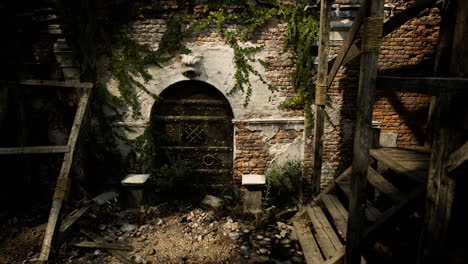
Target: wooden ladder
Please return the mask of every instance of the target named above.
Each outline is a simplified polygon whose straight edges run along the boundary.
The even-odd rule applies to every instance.
[[[315,197],[313,201],[297,214],[293,219],[293,225],[295,229],[304,254],[305,259],[308,264],[327,264],[342,263],[345,255],[345,249],[348,217],[347,204],[351,196],[350,182],[351,172],[351,167],[350,167],[325,189]],[[389,207],[381,212],[369,198],[366,203],[366,223],[368,227],[364,232],[363,237],[369,237],[375,231],[395,218],[411,201],[423,194],[425,188],[423,184],[415,182],[417,187],[413,188],[410,192],[405,192],[401,191],[371,167],[369,165],[368,178],[368,183],[373,189],[386,197],[392,203]],[[366,263],[363,257],[360,263]]]

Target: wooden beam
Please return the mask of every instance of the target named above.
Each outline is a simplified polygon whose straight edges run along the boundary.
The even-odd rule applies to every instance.
[[[116,244],[104,242],[95,242],[87,241],[83,241],[81,242],[70,244],[75,247],[88,248],[98,248],[105,249],[118,250],[129,251],[134,249],[131,247],[132,246]]]
[[[368,170],[368,180],[371,185],[380,192],[389,197],[391,201],[398,202],[405,198],[403,194],[392,184],[388,181],[381,175],[371,167],[369,165]]]
[[[61,87],[76,88],[89,89],[93,87],[93,85],[94,84],[85,82],[65,81],[65,82],[49,80],[23,80],[15,83],[18,84],[28,86],[33,86],[54,87]]]
[[[384,37],[390,33],[394,30],[413,18],[425,9],[431,7],[437,0],[417,0],[415,4],[411,6],[394,16],[384,23],[382,33],[382,37]],[[344,65],[355,58],[361,55],[360,48],[360,43],[352,44],[341,65]],[[336,62],[338,58],[337,57],[329,61],[328,65],[331,70]]]
[[[466,161],[468,160],[468,141],[455,151],[450,154],[445,165],[448,173],[455,169]]]
[[[336,58],[333,62],[333,66],[332,66],[328,75],[327,83],[327,87],[331,87],[330,86],[339,69],[343,64],[344,59],[354,41],[355,40],[361,26],[363,17],[365,17],[368,3],[368,0],[364,0],[357,16],[354,20],[351,28],[347,35],[346,39],[343,44]]]
[[[379,54],[378,49],[369,45],[368,50],[363,50],[361,57],[361,61],[357,105],[357,117],[354,136],[353,154],[351,184],[352,195],[350,201],[347,234],[345,263],[350,264],[360,264],[361,256],[362,234],[364,229],[366,216],[365,215],[367,199],[366,194],[368,169],[369,151],[371,144],[371,139],[372,133],[371,129],[373,105],[375,100],[378,56]],[[362,10],[363,14],[369,14],[369,18],[364,18],[363,21],[378,21],[377,17],[383,19],[384,11],[384,0],[375,0],[368,3],[368,7],[364,6],[367,10]],[[365,22],[363,25],[363,34],[368,32],[367,37],[375,39],[376,37],[380,38],[377,28],[378,24],[372,24],[375,28],[366,28]],[[378,36],[370,35],[373,31],[377,32]],[[372,40],[368,42],[374,43]]]
[[[338,177],[332,182],[329,184],[327,186],[321,193],[314,198],[314,202],[318,202],[321,198],[322,196],[327,194],[331,192],[332,190],[336,188],[337,184],[337,182],[345,179],[350,177],[352,169],[351,165],[348,169],[347,169]]]
[[[73,156],[77,140],[91,94],[91,88],[85,88],[81,96],[75,116],[68,141],[67,146],[71,149],[64,156],[64,158],[59,176],[58,184],[61,178],[64,179],[68,178],[70,169],[73,161]],[[42,261],[48,261],[49,256],[52,245],[52,242],[56,228],[58,222],[63,201],[63,197],[59,198],[61,195],[57,193],[62,187],[57,184],[51,209],[40,255],[39,260]]]
[[[300,219],[293,221],[293,225],[302,248],[303,253],[307,264],[314,264],[323,262],[323,258],[321,254],[318,246],[309,227],[309,224]]]
[[[377,79],[377,90],[395,91],[426,94],[437,96],[442,92],[446,92],[459,93],[468,92],[468,78],[453,78],[431,77],[396,77],[379,76]]]
[[[38,154],[59,153],[65,153],[69,152],[69,147],[67,146],[35,146],[33,147],[18,147],[4,148],[0,148],[0,155],[8,155],[27,154]]]
[[[125,264],[135,264],[135,262],[128,259],[127,256],[118,250],[112,249],[107,249],[109,248],[105,249],[112,255]],[[91,239],[95,242],[100,243],[106,243],[106,242],[103,238],[96,234],[92,232],[84,230],[81,230],[81,234],[82,233]]]
[[[326,88],[325,86],[327,79],[327,74],[328,68],[327,66],[329,50],[330,26],[331,22],[331,4],[326,0],[322,0],[320,14],[320,32],[318,58],[318,69],[316,85],[316,90],[314,124],[313,149],[314,151],[313,157],[312,180],[312,194],[316,195],[320,192],[322,159],[323,147],[323,138],[325,114]],[[319,96],[321,99],[322,102],[318,102]]]

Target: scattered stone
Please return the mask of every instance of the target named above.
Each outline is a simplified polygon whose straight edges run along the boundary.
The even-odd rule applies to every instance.
[[[97,248],[94,252],[94,255],[98,255],[101,254],[101,251],[98,249]]]
[[[135,255],[137,256],[133,256],[132,255],[131,260],[137,263],[145,263],[145,260],[139,255]]]
[[[106,229],[106,225],[102,224],[101,223],[98,227],[100,231],[104,231]]]
[[[267,254],[268,253],[268,249],[262,248],[261,249],[260,248],[258,252],[263,255]]]
[[[266,237],[262,240],[266,241],[271,242],[271,238]]]
[[[126,232],[135,230],[137,227],[136,225],[132,224],[125,223],[121,226],[120,230],[123,232]]]
[[[284,239],[279,242],[284,245],[292,243],[291,242],[291,240],[289,239]]]
[[[240,234],[236,232],[232,232],[228,234],[228,237],[233,240],[235,240],[239,239],[240,235]]]
[[[156,225],[161,226],[162,226],[164,222],[162,222],[164,221],[160,218],[159,217],[156,223]]]
[[[223,200],[220,199],[220,198],[210,195],[206,195],[202,201],[201,204],[215,209],[220,208],[223,204]]]
[[[147,250],[146,253],[148,255],[154,255],[156,252],[157,251],[153,248],[151,248]]]
[[[257,235],[256,239],[257,238],[259,240],[263,240],[264,237],[261,235]]]
[[[243,232],[245,234],[249,234],[250,232],[250,230],[248,229],[244,229]]]
[[[291,257],[291,261],[295,263],[301,263],[304,261],[302,259],[296,256],[292,256],[294,257]]]

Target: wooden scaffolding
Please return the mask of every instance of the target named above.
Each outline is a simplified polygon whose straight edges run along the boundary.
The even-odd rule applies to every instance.
[[[328,60],[331,14],[331,0],[317,0],[320,5],[320,30],[313,144],[314,148],[312,190],[315,197],[312,203],[295,216],[294,224],[308,264],[325,263],[344,263],[350,264],[366,262],[361,257],[363,241],[372,237],[379,228],[390,223],[404,209],[427,190],[425,222],[421,239],[419,258],[420,263],[429,263],[432,257],[437,255],[446,239],[445,232],[449,223],[455,188],[455,180],[449,173],[468,159],[468,149],[467,134],[454,125],[457,121],[449,116],[453,113],[455,97],[467,98],[468,72],[463,62],[468,63],[468,53],[464,49],[448,52],[451,48],[464,46],[462,35],[468,33],[468,24],[462,19],[468,11],[468,3],[460,0],[445,1],[427,0],[416,0],[414,4],[384,23],[384,0],[363,0],[358,14],[337,56],[333,60]],[[445,16],[451,15],[452,23],[443,20],[434,77],[409,78],[377,76],[377,65],[381,39],[426,9],[432,7],[435,3],[444,5]],[[332,83],[340,67],[346,64],[360,55],[360,70],[352,167],[348,169],[320,193],[325,104],[326,92]],[[393,149],[389,148],[371,149],[371,129],[372,113],[376,89],[424,93],[433,96],[431,104],[432,149]],[[408,191],[401,190],[388,181],[369,165],[370,157],[399,174],[406,175],[411,182],[412,188]],[[376,208],[367,198],[367,186],[378,191],[392,201],[391,205],[383,211]],[[453,64],[458,56],[462,60],[454,66],[447,63]],[[466,118],[466,106],[459,115]],[[449,71],[442,72],[443,64]],[[361,40],[357,37],[361,29]]]

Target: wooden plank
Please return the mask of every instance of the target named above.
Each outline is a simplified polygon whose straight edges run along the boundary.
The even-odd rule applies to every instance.
[[[306,210],[311,220],[313,227],[317,234],[317,240],[320,247],[323,253],[327,259],[333,257],[336,253],[337,250],[343,246],[335,232],[322,210],[319,206],[313,204],[306,207]]]
[[[106,249],[107,251],[123,263],[126,264],[134,264],[136,263],[132,261],[127,258],[123,253],[118,250],[110,249]],[[102,243],[106,243],[106,241],[101,237],[96,234],[89,231],[83,230],[79,231],[91,239],[95,242]]]
[[[467,141],[459,148],[450,154],[445,165],[448,173],[455,169],[466,161],[468,160],[468,141]]]
[[[369,206],[371,204],[367,199],[366,194],[369,154],[369,150],[371,146],[372,133],[371,129],[373,108],[376,91],[376,82],[379,52],[378,50],[362,50],[357,103],[357,118],[354,133],[353,156],[352,164],[351,189],[352,195],[350,198],[348,214],[349,212],[347,233],[345,262],[348,264],[359,264],[361,259],[362,235],[365,226],[366,212],[376,213],[379,211]],[[369,14],[369,17],[380,18],[384,17],[384,0],[376,0],[368,2],[368,7],[363,6],[361,10],[364,14]],[[363,27],[363,31],[368,30]],[[376,38],[381,36],[372,36]]]
[[[421,182],[425,181],[424,180],[425,175],[421,172],[411,170],[403,166],[399,163],[394,160],[382,150],[380,149],[371,149],[370,151],[370,155],[376,159],[380,162],[381,162],[387,167],[398,173],[405,175],[416,181]]]
[[[430,95],[437,96],[442,92],[448,91],[446,92],[460,93],[467,90],[468,79],[464,78],[454,78],[432,77],[398,77],[379,76],[377,79],[377,89],[380,90],[391,91],[395,91],[426,94]]]
[[[63,82],[59,81],[47,80],[23,80],[16,83],[18,84],[28,86],[35,86],[56,87],[61,87],[78,88],[89,89],[93,87],[93,83],[83,82],[79,82],[69,81]]]
[[[368,1],[364,0],[358,14],[354,20],[350,30],[347,34],[347,37],[342,46],[335,60],[334,61],[327,78],[327,86],[329,88],[339,69],[343,65],[343,61],[351,46],[353,44],[361,26],[363,17],[365,17],[368,3]]]
[[[304,220],[293,220],[293,225],[297,235],[299,241],[307,264],[313,264],[322,263],[324,259],[323,258],[320,252],[320,250],[310,229],[308,224],[305,223]]]
[[[389,222],[390,220],[402,210],[411,202],[420,196],[424,193],[425,189],[424,187],[419,187],[414,190],[403,200],[393,206],[384,212],[378,220],[376,221],[368,228],[364,231],[364,237],[367,237]]]
[[[336,197],[332,195],[327,194],[322,196],[322,201],[325,206],[327,210],[330,214],[336,227],[338,232],[343,239],[344,240],[346,240],[346,233],[348,214],[346,210]]]
[[[340,264],[344,262],[345,250],[345,246],[343,246],[338,250],[337,250],[336,254],[331,258],[325,261],[323,264]]]
[[[67,146],[71,149],[64,156],[59,178],[68,178],[71,166],[73,159],[74,150],[81,126],[88,104],[91,93],[91,88],[85,88],[79,102],[77,110],[73,124],[71,130]],[[57,223],[60,216],[60,212],[62,205],[63,201],[59,199],[53,200],[45,235],[39,259],[41,261],[48,261],[48,260]]]
[[[62,223],[60,227],[60,232],[64,232],[72,225],[85,213],[91,208],[91,205],[87,205],[69,214],[62,222]]]
[[[372,222],[379,218],[382,214],[370,201],[366,200],[366,206],[365,213],[368,220],[368,221]],[[351,200],[352,196],[351,188],[350,185],[350,181],[339,181],[341,182],[337,182],[337,185],[342,191],[348,199],[349,200]]]
[[[4,148],[0,148],[0,155],[9,155],[28,154],[38,154],[59,153],[65,153],[69,152],[70,147],[66,146],[33,146],[31,147],[18,147]]]
[[[343,180],[349,178],[351,174],[352,167],[350,167],[347,169],[338,177],[332,182],[318,195],[314,198],[315,203],[316,202],[320,200],[322,196],[329,193],[334,189],[335,189],[337,185],[337,181]]]
[[[318,87],[325,85],[327,80],[328,68],[327,64],[329,52],[330,27],[331,21],[331,4],[326,0],[322,0],[320,7],[320,31],[318,55],[318,60],[317,73],[314,115],[313,126],[314,126],[313,145],[312,181],[311,185],[312,195],[318,195],[320,191],[321,181],[322,156],[323,150],[323,138],[325,114],[325,100],[318,100],[318,98],[326,98],[326,90],[318,89]]]
[[[97,242],[85,241],[81,241],[83,242],[73,243],[71,244],[72,246],[84,248],[97,248],[106,249],[117,250],[130,251],[134,249],[130,246],[103,242]]]
[[[405,198],[404,196],[394,185],[387,181],[387,180],[371,167],[369,165],[368,172],[368,182],[376,189],[385,195],[389,197],[392,201],[396,202],[400,201]]]

